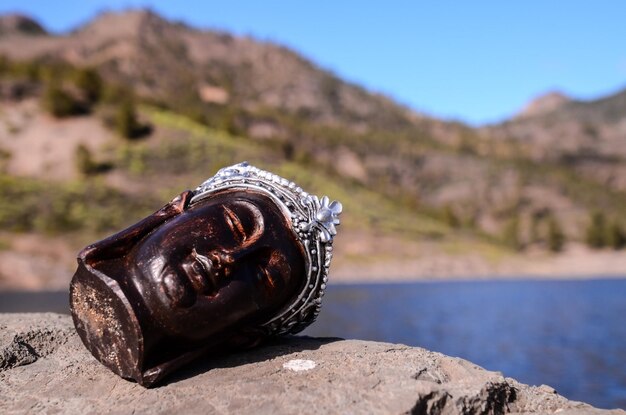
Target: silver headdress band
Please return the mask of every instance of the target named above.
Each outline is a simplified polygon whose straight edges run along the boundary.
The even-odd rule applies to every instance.
[[[197,187],[191,200],[192,204],[218,191],[230,189],[255,190],[268,195],[283,211],[287,218],[291,220],[293,230],[298,240],[303,244],[305,255],[306,283],[294,300],[268,321],[260,326],[270,334],[276,335],[300,332],[315,320],[321,308],[321,303],[327,283],[329,266],[332,258],[332,241],[337,232],[335,227],[340,223],[338,216],[342,210],[342,204],[336,201],[330,202],[327,196],[320,198],[305,192],[293,182],[243,162],[220,170],[212,177]]]

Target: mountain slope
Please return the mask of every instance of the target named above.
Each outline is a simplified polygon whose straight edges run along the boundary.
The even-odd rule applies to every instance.
[[[142,10],[123,13],[104,13],[93,21],[64,36],[51,36],[33,43],[33,39],[14,34],[0,38],[0,53],[15,59],[60,58],[77,65],[88,65],[100,67],[105,74],[113,78],[132,83],[140,94],[161,100],[168,100],[175,96],[177,101],[202,99],[202,89],[208,87],[222,89],[226,98],[221,101],[252,111],[268,107],[292,114],[306,115],[310,119],[327,123],[341,122],[356,125],[360,122],[387,128],[392,123],[408,123],[416,115],[383,97],[370,94],[356,86],[345,83],[286,48],[244,37],[238,37],[214,31],[201,31],[167,21],[151,12]],[[210,102],[211,98],[205,94],[205,100]]]
[[[9,14],[0,16],[0,35],[42,35],[46,34],[45,29],[37,22],[29,17],[17,14]]]
[[[554,162],[566,165],[588,179],[597,181],[601,185],[621,192],[626,191],[626,89],[609,96],[590,101],[563,101],[551,108],[484,128],[482,132],[496,141],[514,143],[519,145],[530,159],[545,162]]]
[[[515,118],[526,118],[541,115],[555,110],[571,101],[571,98],[564,94],[558,91],[554,91],[543,94],[534,99],[524,107],[524,108]]]
[[[338,188],[355,186],[382,199],[391,201],[382,214],[367,216],[367,206],[360,207],[361,232],[366,232],[382,221],[390,235],[402,235],[402,228],[413,228],[406,211],[418,218],[430,218],[442,226],[438,232],[414,232],[410,238],[434,240],[449,232],[461,238],[508,244],[517,249],[532,246],[546,248],[550,230],[556,222],[568,240],[583,240],[591,211],[601,209],[612,220],[626,220],[626,205],[623,136],[626,92],[590,103],[570,101],[558,97],[537,110],[502,124],[479,129],[418,114],[390,100],[343,81],[292,51],[278,45],[214,31],[200,30],[168,21],[149,11],[106,13],[68,34],[29,36],[15,30],[0,36],[0,54],[12,61],[36,62],[41,73],[62,61],[73,66],[95,67],[109,85],[121,84],[133,90],[143,103],[193,120],[206,127],[226,132],[233,140],[244,140],[250,162],[263,162],[269,156],[273,167],[290,166],[289,173],[307,172],[339,183]],[[134,184],[129,165],[139,166],[141,182],[151,181],[151,174],[162,173],[164,182],[181,184],[201,171],[209,175],[218,165],[237,161],[238,152],[205,155],[204,165],[195,165],[187,147],[155,156],[151,145],[173,146],[177,139],[188,140],[188,136],[174,131],[170,139],[157,135],[136,146],[109,145],[134,154],[132,161],[117,160],[112,170],[101,174],[110,183]],[[350,192],[344,194],[348,204],[359,210],[359,204]],[[9,148],[17,142],[8,132],[3,138]],[[388,216],[403,218],[403,222],[380,218]],[[39,84],[49,82],[39,73]],[[19,170],[8,170],[10,175],[19,175]],[[39,97],[36,87],[30,97]]]

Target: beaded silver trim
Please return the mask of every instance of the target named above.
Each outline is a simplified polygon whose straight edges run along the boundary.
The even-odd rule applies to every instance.
[[[218,191],[229,189],[256,190],[269,196],[283,211],[293,225],[292,229],[304,248],[306,254],[305,261],[307,280],[302,290],[294,300],[268,321],[260,325],[269,335],[294,334],[301,331],[315,320],[321,308],[321,303],[326,287],[332,254],[332,243],[336,232],[336,226],[340,224],[339,215],[342,211],[342,204],[337,201],[330,202],[327,196],[321,198],[307,193],[294,183],[286,179],[243,162],[235,165],[223,168],[195,189],[191,205]]]

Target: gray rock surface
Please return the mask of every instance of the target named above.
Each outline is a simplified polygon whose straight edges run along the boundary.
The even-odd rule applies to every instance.
[[[140,414],[185,413],[324,414],[328,413],[373,414],[431,413],[440,414],[558,413],[565,414],[598,413],[626,413],[622,411],[602,411],[583,403],[569,401],[547,386],[528,386],[494,372],[487,371],[467,361],[408,346],[364,341],[299,337],[286,338],[251,351],[196,362],[167,381],[164,385],[150,390],[119,378],[94,359],[83,346],[74,331],[70,317],[53,314],[0,314],[0,414],[45,413],[80,414],[101,413]]]

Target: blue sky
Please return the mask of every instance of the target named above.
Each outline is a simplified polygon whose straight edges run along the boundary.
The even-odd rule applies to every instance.
[[[217,28],[276,42],[294,49],[345,79],[361,84],[373,91],[382,92],[417,110],[441,117],[458,119],[475,124],[499,120],[516,112],[529,100],[545,91],[558,89],[579,99],[593,99],[626,87],[626,1],[474,1],[388,1],[382,2],[318,0],[314,2],[274,1],[106,1],[92,0],[73,1],[1,0],[0,12],[17,11],[32,15],[52,31],[65,31],[89,19],[100,11],[147,6],[169,18],[177,19],[202,28]]]

